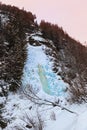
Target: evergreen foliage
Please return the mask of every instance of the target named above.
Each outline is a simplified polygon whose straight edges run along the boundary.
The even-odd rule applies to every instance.
[[[16,7],[8,5],[2,4],[0,2],[0,13],[8,17],[8,21],[7,22],[3,24],[0,16],[0,64],[0,79],[4,79],[5,82],[9,82],[10,86],[10,90],[12,91],[16,91],[18,87],[18,86],[15,81],[19,82],[21,78],[24,65],[24,62],[26,58],[26,33],[27,31],[30,32],[34,29],[34,23],[35,15],[34,15],[30,12],[26,12],[25,10],[21,9],[21,10]],[[33,28],[32,26],[33,24]],[[27,29],[28,27],[28,31]]]

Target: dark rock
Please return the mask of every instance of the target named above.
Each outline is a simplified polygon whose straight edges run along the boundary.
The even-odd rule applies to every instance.
[[[31,128],[33,127],[30,125],[26,125],[26,127],[30,129]]]
[[[6,123],[3,119],[1,120],[0,121],[0,126],[3,130],[7,125],[7,121]]]

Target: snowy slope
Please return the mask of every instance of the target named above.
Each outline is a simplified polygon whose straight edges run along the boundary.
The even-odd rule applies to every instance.
[[[87,130],[87,105],[66,105],[67,108],[78,113],[78,115],[73,114],[61,109],[57,107],[47,106],[38,106],[32,103],[23,95],[18,94],[12,95],[14,94],[9,94],[7,101],[7,102],[3,111],[3,117],[9,121],[8,126],[4,129],[7,130],[17,130],[17,128],[20,128],[22,130],[29,130],[29,129],[25,127],[29,124],[29,120],[27,119],[27,115],[28,116],[35,121],[38,122],[36,119],[37,119],[37,110],[41,116],[41,117],[44,122],[44,126],[43,130],[62,130]],[[33,130],[32,128],[31,130]]]
[[[45,54],[45,50],[46,46],[44,45],[36,46],[30,45],[28,42],[27,51],[27,57],[24,68],[23,73],[22,82],[22,86],[20,90],[27,90],[27,93],[29,93],[29,86],[30,84],[34,93],[35,94],[43,100],[45,99],[51,101],[58,102],[61,106],[77,113],[71,113],[66,110],[62,109],[59,107],[55,107],[51,105],[42,105],[34,104],[22,91],[15,94],[11,93],[9,93],[8,98],[3,100],[6,104],[4,108],[3,107],[3,112],[2,117],[3,115],[4,119],[8,121],[8,125],[7,126],[4,130],[30,130],[27,126],[31,123],[29,123],[29,118],[31,118],[35,123],[35,128],[29,128],[32,130],[39,130],[38,127],[39,122],[37,118],[38,112],[41,117],[41,119],[44,123],[42,124],[44,125],[43,130],[87,130],[87,104],[83,104],[79,105],[75,104],[70,105],[67,101],[68,95],[69,97],[67,90],[66,92],[66,88],[69,86],[62,80],[61,76],[60,76],[53,72],[52,68],[53,64],[53,60],[52,62],[49,57]],[[41,41],[45,40],[42,37],[42,40],[39,36],[33,37],[36,41],[42,42]]]

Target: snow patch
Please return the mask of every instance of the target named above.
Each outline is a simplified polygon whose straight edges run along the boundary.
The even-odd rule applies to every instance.
[[[48,42],[43,38],[42,37],[35,35],[37,36],[32,36],[33,39],[40,42]]]
[[[1,21],[3,25],[7,23],[9,21],[8,16],[0,13]],[[1,11],[0,10],[0,12],[1,12]]]

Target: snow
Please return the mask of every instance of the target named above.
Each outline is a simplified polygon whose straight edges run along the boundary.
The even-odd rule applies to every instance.
[[[82,113],[78,118],[75,130],[87,130],[87,111],[86,111]]]
[[[35,120],[36,120],[37,115],[37,111],[36,113],[37,109],[42,118],[44,122],[44,126],[43,130],[61,130],[87,130],[87,106],[86,104],[76,105],[78,104],[71,105],[67,105],[65,106],[69,109],[71,109],[78,113],[78,115],[67,112],[69,111],[61,110],[61,109],[57,107],[47,106],[38,106],[34,104],[25,97],[24,95],[20,94],[17,93],[17,94],[10,93],[7,100],[5,107],[3,111],[3,117],[4,117],[9,120],[8,126],[4,129],[7,130],[16,130],[17,126],[18,127],[24,130],[29,130],[25,128],[28,122],[26,115],[27,115]],[[52,114],[54,111],[55,119],[52,116]],[[32,107],[32,109],[29,108]],[[31,130],[33,130],[32,128]]]
[[[66,95],[65,90],[68,86],[69,85],[65,83],[61,78],[61,77],[56,74],[52,71],[53,62],[51,62],[49,58],[46,55],[43,49],[44,48],[45,48],[44,44],[43,46],[33,46],[28,44],[27,51],[28,54],[27,61],[26,61],[23,73],[24,73],[22,80],[23,86],[25,86],[29,84],[36,90],[34,91],[37,91],[41,89],[49,91],[49,92],[44,91],[49,94],[52,95],[58,96],[62,96],[64,97]],[[42,81],[43,80],[45,81]]]
[[[49,122],[47,129],[46,127],[46,130],[54,130],[52,129],[59,130],[57,129],[62,130],[71,130],[71,126],[73,126],[73,125],[76,121],[76,116],[74,115],[67,114],[67,112],[61,112],[56,119],[57,120],[53,122],[55,123],[51,122],[53,121]]]
[[[9,21],[8,16],[0,13],[1,21],[3,25],[7,23]],[[1,11],[0,10],[0,12],[1,12]]]
[[[43,38],[39,36],[35,35],[36,36],[32,36],[33,39],[40,42],[45,42],[47,41]]]
[[[50,101],[58,101],[62,108],[63,107],[64,107],[70,110],[75,112],[76,113],[71,113],[59,107],[53,107],[52,105],[46,106],[48,105],[39,105],[35,104],[31,101],[29,99],[22,91],[18,91],[17,93],[9,93],[7,98],[3,97],[0,97],[0,104],[4,103],[4,108],[2,108],[3,112],[2,115],[4,119],[8,120],[8,124],[6,128],[3,130],[16,130],[19,128],[22,130],[29,130],[26,126],[29,122],[28,118],[26,117],[28,116],[35,121],[37,121],[37,112],[40,114],[42,119],[44,123],[44,127],[43,130],[87,130],[87,105],[86,103],[82,104],[74,104],[70,105],[66,100],[67,97],[68,99],[68,92],[65,92],[65,89],[69,86],[62,80],[61,76],[58,75],[52,71],[53,61],[50,60],[50,57],[47,56],[44,51],[46,46],[45,45],[37,46],[33,46],[28,44],[27,49],[27,57],[23,71],[23,76],[21,80],[22,80],[22,85],[21,89],[27,89],[28,90],[29,85],[31,85],[33,90],[37,96],[38,96],[44,100],[45,99],[49,100]],[[42,40],[44,39],[40,39],[36,35],[35,40]],[[31,130],[36,130],[32,128],[31,128]],[[61,71],[61,68],[58,69]],[[49,94],[48,92],[47,90],[49,90]],[[43,81],[44,78],[44,83]]]
[[[45,46],[39,46],[39,47],[28,45],[28,57],[25,65],[24,72],[24,78],[23,83],[26,84],[30,83],[34,88],[38,88],[37,91],[38,89],[39,97],[40,95],[43,99],[47,99],[46,98],[51,101],[56,99],[55,96],[56,96],[61,99],[61,101],[62,105],[66,105],[64,106],[68,108],[68,109],[73,111],[77,113],[77,115],[75,114],[70,113],[66,111],[56,107],[57,108],[50,109],[44,112],[43,113],[42,116],[45,121],[46,119],[46,127],[44,127],[44,130],[54,130],[52,129],[59,130],[87,130],[86,117],[85,115],[87,114],[86,108],[87,106],[83,105],[83,104],[79,106],[80,105],[70,105],[66,103],[65,103],[64,99],[66,94],[64,92],[62,88],[64,88],[68,85],[64,83],[60,76],[56,75],[52,70],[52,62],[50,62],[50,59],[46,56],[44,52]],[[47,94],[43,92],[47,92],[43,90],[45,89],[41,89],[46,84],[41,84],[39,75],[38,74],[38,66],[41,67],[43,75],[45,75],[48,82],[51,86],[52,87],[48,86],[48,89],[51,91],[50,94],[51,95],[53,95],[53,97],[51,96],[51,97]],[[51,120],[51,114],[52,112],[56,112],[55,113],[56,120]],[[85,113],[81,115],[82,111],[86,111]],[[82,124],[82,126],[79,126],[79,124]],[[61,71],[61,68],[58,69]],[[28,72],[30,72],[30,76],[29,74]],[[42,110],[43,111],[43,108],[41,108]],[[38,38],[34,39],[37,40],[37,39]],[[26,74],[26,79],[25,77]],[[45,118],[44,116],[45,113]],[[31,76],[31,80],[30,78]],[[44,82],[46,82],[45,80]],[[39,89],[38,87],[39,85]],[[46,86],[47,88],[47,85]],[[53,94],[52,93],[53,91]]]
[[[1,115],[6,118],[8,118],[6,119],[10,121],[14,120],[15,121],[10,123],[12,124],[8,124],[8,128],[7,126],[6,130],[11,129],[15,126],[16,123],[16,125],[21,123],[21,119],[20,119],[22,115],[23,117],[23,113],[26,106],[27,107],[26,105],[28,104],[28,100],[26,104],[26,100],[23,100],[23,103],[22,100],[23,99],[19,98],[19,95],[15,94],[16,95],[9,94],[7,102],[4,109],[4,113]],[[22,112],[21,110],[22,108]]]
[[[9,45],[9,43],[8,42],[4,42],[5,45]]]
[[[0,97],[0,104],[2,104],[6,101],[6,97]]]

